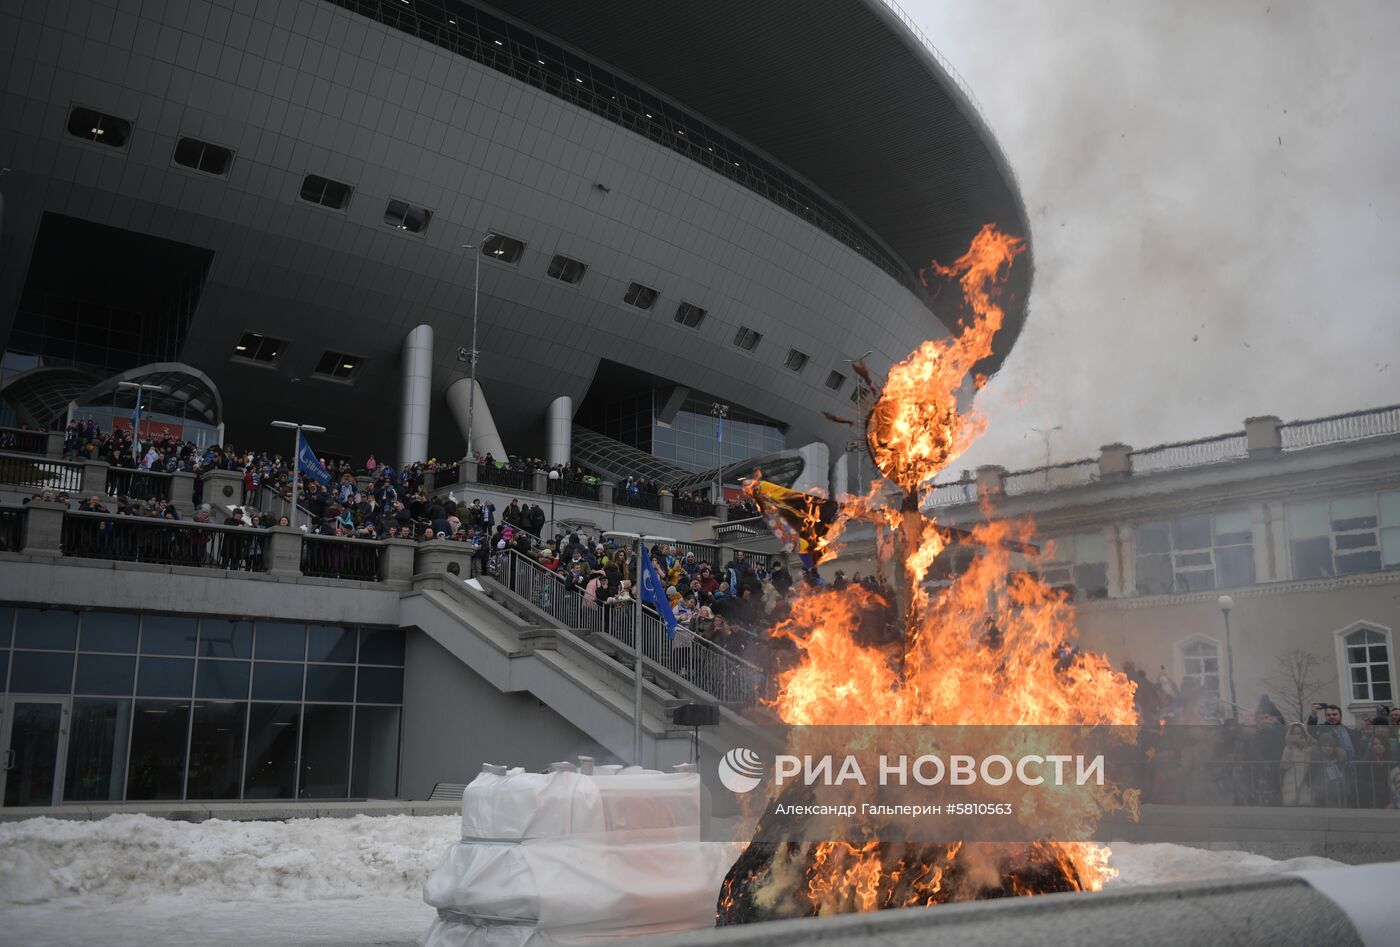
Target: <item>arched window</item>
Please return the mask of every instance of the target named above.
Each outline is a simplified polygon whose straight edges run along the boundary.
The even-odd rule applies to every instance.
[[[1203,638],[1194,638],[1180,646],[1182,666],[1182,687],[1193,684],[1209,694],[1220,695],[1220,669],[1219,646],[1217,642]]]
[[[1392,699],[1393,691],[1390,669],[1390,661],[1388,636],[1375,628],[1363,626],[1343,636],[1346,678],[1350,685],[1349,697],[1353,701],[1366,701],[1387,702]]]

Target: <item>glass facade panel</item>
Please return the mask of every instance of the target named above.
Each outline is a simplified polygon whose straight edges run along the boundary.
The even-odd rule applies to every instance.
[[[356,798],[390,799],[397,797],[397,784],[401,709],[397,707],[358,707],[355,716],[353,767],[350,795]]]
[[[245,661],[219,660],[200,660],[196,676],[196,696],[202,698],[237,700],[245,700],[248,695],[250,663]]]
[[[200,625],[199,656],[204,657],[231,658],[251,658],[252,652],[253,626],[251,622],[232,622],[215,619],[204,619]]]
[[[354,700],[355,673],[353,668],[325,665],[308,665],[306,679],[306,700],[311,701],[326,701],[349,702]]]
[[[195,661],[188,659],[158,658],[142,657],[138,677],[137,695],[144,697],[181,697],[188,698],[191,694],[191,688]]]
[[[136,704],[132,730],[126,799],[133,800],[182,799],[190,707],[189,701],[139,700]]]
[[[98,654],[85,654],[79,654],[76,679],[72,688],[75,694],[123,696],[128,697],[132,695],[134,688],[136,660],[134,656]]]
[[[15,611],[11,606],[0,607],[0,648],[9,648],[12,642]]]
[[[11,693],[32,694],[66,694],[71,693],[74,655],[70,653],[15,651],[13,654],[9,689]]]
[[[256,637],[255,641],[256,657],[265,660],[282,660],[305,661],[306,629],[304,624],[269,622],[258,622],[256,626]]]
[[[77,698],[73,702],[69,731],[64,793],[65,801],[120,801],[123,797],[126,757],[132,717],[132,703],[131,699]]]
[[[344,705],[322,705],[306,704],[304,708],[301,753],[299,798],[345,798],[348,794],[352,708]]]
[[[403,632],[397,629],[362,629],[360,633],[360,648],[359,659],[361,664],[403,665],[404,661],[405,645],[405,637]]]
[[[354,663],[356,655],[356,636],[354,631],[336,626],[324,626],[312,625],[308,631],[307,662],[341,663]]]
[[[233,798],[238,797],[240,777],[243,771],[244,727],[248,705],[244,702],[198,701],[194,702],[194,715],[191,727],[187,799],[210,799]]]
[[[363,703],[401,704],[403,699],[403,670],[398,668],[361,667],[359,671],[357,701]]]
[[[301,701],[302,695],[304,665],[300,664],[268,663],[258,662],[254,666],[252,696],[253,700],[280,700]]]
[[[244,799],[294,798],[295,794],[296,765],[301,705],[294,703],[252,703],[250,711],[248,728],[247,757],[244,785]]]
[[[77,613],[67,610],[20,608],[17,612],[14,642],[14,647],[21,648],[73,651],[77,642]]]
[[[139,635],[139,617],[133,614],[117,613],[89,612],[82,615],[80,645],[84,652],[114,652],[133,655],[137,650]]]
[[[194,619],[178,616],[146,615],[142,621],[141,640],[141,653],[146,654],[191,656],[195,654],[198,622]]]

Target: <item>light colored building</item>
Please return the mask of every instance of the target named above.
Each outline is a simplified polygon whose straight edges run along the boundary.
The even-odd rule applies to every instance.
[[[1274,417],[1248,419],[1244,431],[1140,450],[1119,444],[1105,446],[1098,458],[1014,472],[988,466],[934,491],[933,512],[944,524],[965,525],[978,519],[976,495],[990,490],[1001,515],[1033,517],[1039,537],[1053,541],[1054,560],[1040,568],[1049,579],[1074,586],[1083,646],[1108,653],[1116,665],[1131,661],[1153,678],[1163,669],[1174,682],[1190,681],[1231,699],[1230,653],[1235,701],[1248,712],[1265,691],[1284,709],[1288,699],[1265,681],[1279,678],[1279,660],[1299,649],[1316,657],[1322,670],[1311,676],[1325,686],[1318,699],[1340,705],[1352,721],[1396,700],[1396,636],[1400,629],[1400,406],[1284,424]]]

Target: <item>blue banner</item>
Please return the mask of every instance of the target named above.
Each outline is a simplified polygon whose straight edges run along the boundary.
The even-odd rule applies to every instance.
[[[665,585],[658,576],[652,563],[649,552],[642,544],[640,573],[641,583],[640,599],[643,604],[654,607],[665,624],[668,640],[673,640],[678,626],[678,622],[667,598]]]
[[[310,477],[323,486],[329,486],[331,482],[331,477],[329,473],[321,463],[302,433],[298,431],[298,440],[297,468],[300,473]]]

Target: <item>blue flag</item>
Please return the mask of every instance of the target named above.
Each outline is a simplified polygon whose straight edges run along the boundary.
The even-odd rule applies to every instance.
[[[664,584],[656,572],[647,549],[643,544],[641,548],[641,566],[640,571],[641,585],[640,598],[642,603],[654,607],[665,624],[668,640],[673,640],[678,626],[678,622],[668,600]]]
[[[320,462],[315,453],[303,435],[298,431],[297,469],[300,473],[310,477],[323,486],[329,486],[331,479],[330,474]]]

